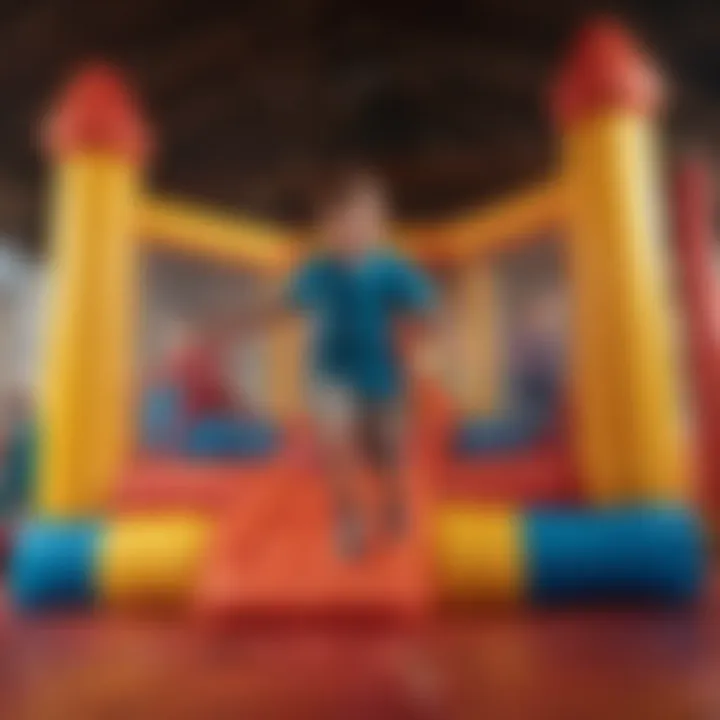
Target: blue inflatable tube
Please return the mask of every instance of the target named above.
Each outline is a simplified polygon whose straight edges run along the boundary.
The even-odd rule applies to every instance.
[[[629,599],[654,601],[681,602],[690,600],[697,596],[705,570],[704,538],[697,517],[689,509],[669,507],[649,507],[597,511],[538,511],[529,513],[524,524],[528,590],[533,601],[543,604],[562,602],[625,600]]]
[[[182,449],[183,454],[189,457],[210,459],[267,457],[275,452],[279,444],[279,434],[276,428],[269,423],[255,418],[245,420],[236,418],[206,418],[201,420],[188,430]]]
[[[96,571],[102,533],[100,526],[96,523],[35,521],[21,528],[15,540],[9,564],[8,586],[16,605],[26,611],[89,606],[95,598]]]
[[[150,451],[170,453],[196,459],[234,459],[267,457],[277,450],[280,440],[280,434],[275,426],[266,420],[254,417],[245,418],[233,416],[208,416],[188,423],[181,392],[175,387],[170,385],[153,389],[145,399],[143,410],[142,435],[143,446]]]

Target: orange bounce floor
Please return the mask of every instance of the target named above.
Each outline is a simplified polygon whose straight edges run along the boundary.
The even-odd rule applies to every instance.
[[[222,618],[264,615],[330,615],[367,614],[416,615],[428,604],[427,552],[424,540],[427,514],[426,484],[419,467],[409,468],[406,480],[411,507],[412,521],[406,535],[400,540],[386,537],[373,525],[376,482],[369,476],[362,482],[365,498],[364,508],[372,539],[367,554],[361,559],[350,562],[339,557],[333,544],[331,502],[323,480],[317,470],[284,467],[256,475],[239,490],[226,514],[220,518],[218,529],[197,594],[197,604],[203,614]]]

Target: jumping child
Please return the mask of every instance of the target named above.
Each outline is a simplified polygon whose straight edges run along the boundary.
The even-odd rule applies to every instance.
[[[382,184],[370,174],[356,172],[341,177],[324,192],[315,209],[320,246],[292,276],[282,295],[261,313],[264,320],[292,309],[306,313],[314,324],[312,396],[311,407],[335,510],[335,537],[339,552],[350,559],[364,554],[368,532],[357,495],[358,468],[365,461],[380,478],[382,495],[381,526],[390,537],[402,535],[409,521],[407,501],[401,475],[401,448],[404,432],[403,395],[405,375],[397,345],[398,323],[430,319],[434,305],[433,290],[427,278],[419,270],[381,244],[387,236],[388,204]]]

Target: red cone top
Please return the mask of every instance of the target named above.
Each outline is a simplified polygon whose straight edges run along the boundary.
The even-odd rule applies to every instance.
[[[622,25],[610,19],[601,19],[588,24],[581,32],[566,61],[552,90],[551,107],[557,123],[564,129],[582,120],[607,110],[622,109],[650,115],[656,112],[662,100],[663,89],[659,74]]]
[[[149,132],[133,95],[119,72],[110,66],[103,64],[94,64],[86,67],[71,80],[48,115],[43,135],[44,145],[52,155],[60,157],[73,153],[91,150],[104,151],[125,157],[129,160],[140,163],[147,157],[150,144]]]

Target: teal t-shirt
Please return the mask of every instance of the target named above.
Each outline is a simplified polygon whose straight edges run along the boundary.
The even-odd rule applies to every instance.
[[[433,288],[427,277],[411,264],[389,251],[375,251],[351,263],[328,255],[319,255],[306,262],[291,279],[286,294],[291,306],[307,311],[315,322],[313,341],[313,357],[315,372],[320,378],[340,383],[364,399],[381,400],[392,398],[400,392],[402,384],[399,360],[393,334],[393,321],[403,316],[427,312],[435,302]]]

